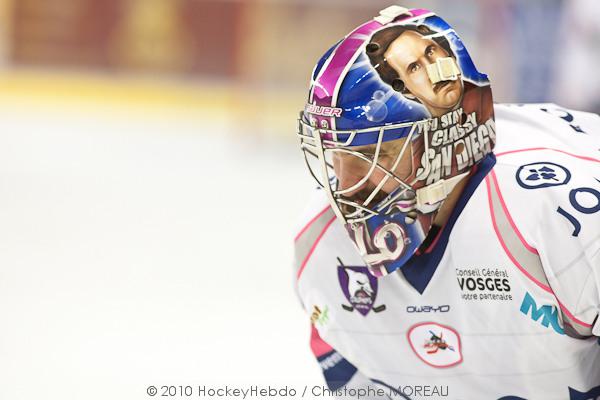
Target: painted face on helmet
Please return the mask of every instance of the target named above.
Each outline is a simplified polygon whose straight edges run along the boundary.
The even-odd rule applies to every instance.
[[[463,85],[461,79],[445,80],[433,83],[428,72],[428,67],[434,65],[438,60],[452,56],[435,41],[417,32],[408,30],[402,33],[391,43],[384,55],[387,62],[396,72],[404,84],[406,96],[416,98],[428,109],[432,116],[437,117],[458,106],[463,94]]]

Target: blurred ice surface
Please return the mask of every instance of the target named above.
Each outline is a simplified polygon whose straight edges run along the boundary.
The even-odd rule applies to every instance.
[[[147,399],[146,386],[241,384],[288,385],[321,384],[320,372],[308,348],[309,323],[292,291],[292,243],[294,222],[308,195],[311,186],[294,141],[274,142],[241,136],[227,121],[211,121],[206,115],[188,119],[157,113],[117,113],[99,108],[85,111],[28,104],[0,97],[0,395],[0,399]]]

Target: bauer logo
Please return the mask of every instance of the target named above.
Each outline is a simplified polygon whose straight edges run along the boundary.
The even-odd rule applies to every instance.
[[[521,166],[516,173],[516,178],[519,185],[526,189],[535,189],[563,185],[570,181],[571,175],[567,169],[557,164],[549,162],[538,162]]]
[[[319,106],[312,104],[307,104],[305,108],[305,112],[322,116],[330,116],[341,117],[343,110],[340,108],[335,108],[323,106]]]
[[[377,294],[378,283],[375,277],[368,273],[367,267],[347,267],[342,265],[338,267],[338,276],[342,291],[351,305],[341,304],[344,309],[351,312],[355,310],[365,316],[372,310],[377,313],[385,310],[387,306],[383,305],[375,306],[375,302]]]
[[[596,400],[600,399],[600,386],[598,386],[586,392],[581,392],[569,387],[569,399],[572,400]]]
[[[424,362],[432,367],[441,368],[447,368],[458,364],[462,362],[462,351],[460,338],[458,332],[453,328],[433,322],[423,322],[415,325],[411,327],[407,334],[409,343],[415,354]]]

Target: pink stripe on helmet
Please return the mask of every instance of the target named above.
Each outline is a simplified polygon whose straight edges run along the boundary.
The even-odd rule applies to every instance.
[[[403,16],[395,21],[396,23],[404,21],[404,20],[417,17],[432,13],[432,11],[425,9],[413,9],[409,10],[410,15]]]
[[[311,101],[313,105],[328,107],[335,107],[337,100],[334,96],[336,89],[342,82],[345,76],[348,65],[355,57],[357,52],[371,36],[376,31],[385,26],[373,19],[359,27],[348,35],[338,46],[330,57],[329,62],[325,63],[324,69],[318,75],[313,85],[313,89],[311,95]],[[431,13],[431,11],[423,9],[414,9],[409,11],[409,14],[400,17],[394,22],[400,22]],[[335,125],[332,117],[315,116],[319,127],[333,128]],[[322,125],[325,120],[326,126]]]
[[[315,105],[334,107],[336,99],[332,98],[336,86],[340,83],[339,80],[344,78],[343,73],[348,63],[354,58],[356,53],[360,48],[373,33],[385,25],[373,20],[372,20],[359,27],[345,38],[332,55],[332,58],[326,67],[324,71],[320,73],[313,94],[313,101]],[[430,11],[423,9],[409,10],[410,14],[394,22],[401,22],[407,19],[413,18],[430,13]]]
[[[313,104],[331,107],[335,104],[332,97],[339,80],[343,78],[342,74],[347,65],[353,58],[359,49],[376,29],[380,28],[381,24],[373,20],[363,24],[345,38],[333,54],[332,58],[327,66],[317,79],[313,93]]]

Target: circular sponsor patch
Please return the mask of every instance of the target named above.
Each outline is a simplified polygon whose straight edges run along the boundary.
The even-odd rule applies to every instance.
[[[407,335],[410,346],[418,357],[424,362],[432,367],[441,368],[447,368],[458,364],[462,362],[462,351],[460,339],[458,332],[451,327],[433,322],[425,322],[414,325],[410,328]]]
[[[516,174],[517,181],[520,186],[526,189],[534,189],[562,185],[568,183],[571,177],[570,172],[565,168],[557,164],[549,162],[538,162],[524,165],[519,168]]]

